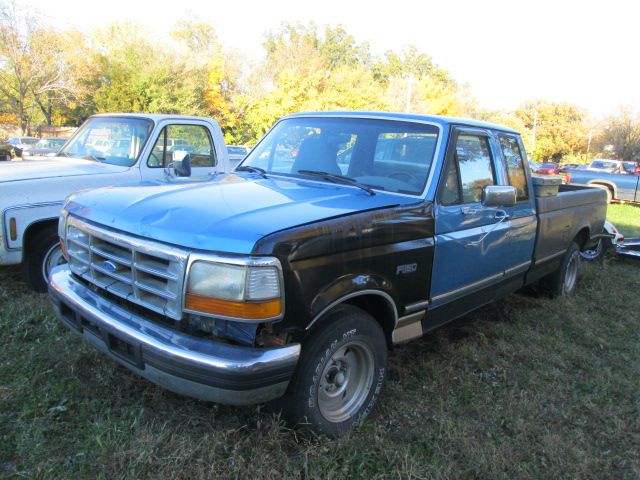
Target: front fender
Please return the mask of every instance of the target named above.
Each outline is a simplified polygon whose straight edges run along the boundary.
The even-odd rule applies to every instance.
[[[383,297],[397,313],[397,301],[393,294],[391,282],[379,275],[362,273],[360,274],[349,274],[339,278],[319,291],[311,303],[311,315],[314,320],[320,316],[332,307],[350,298],[360,295],[374,294]]]

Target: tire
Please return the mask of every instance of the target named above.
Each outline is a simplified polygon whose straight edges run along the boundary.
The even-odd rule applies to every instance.
[[[335,438],[341,435],[360,422],[371,412],[383,388],[387,367],[387,346],[383,330],[375,319],[361,309],[348,305],[342,305],[323,321],[303,344],[301,357],[286,394],[278,403],[284,418],[289,425],[302,427]]]
[[[580,254],[581,258],[586,261],[596,261],[602,259],[606,254],[612,246],[612,242],[610,238],[605,237],[601,237],[596,244],[592,248],[581,251]]]
[[[57,227],[48,227],[35,235],[29,243],[22,264],[22,271],[23,277],[29,288],[37,292],[46,292],[48,284],[48,276],[50,269],[55,266],[66,262],[62,253],[57,232]]]
[[[544,283],[552,297],[562,297],[571,295],[575,291],[580,271],[580,260],[581,258],[579,245],[574,240],[570,245],[564,255],[559,269],[548,277]]]

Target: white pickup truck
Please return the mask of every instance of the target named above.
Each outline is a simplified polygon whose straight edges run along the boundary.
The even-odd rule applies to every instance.
[[[188,175],[205,178],[217,172],[226,172],[228,168],[228,154],[218,122],[208,118],[173,115],[145,114],[103,114],[90,117],[56,155],[45,160],[2,162],[0,166],[0,265],[21,264],[24,277],[28,285],[36,291],[46,291],[48,273],[52,267],[64,261],[58,242],[57,223],[63,201],[71,192],[99,187],[144,181],[175,180],[180,176]],[[181,160],[186,157],[189,153],[190,169],[183,166]]]

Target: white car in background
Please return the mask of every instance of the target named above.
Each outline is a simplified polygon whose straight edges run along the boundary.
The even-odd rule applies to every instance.
[[[228,145],[227,150],[229,157],[230,164],[230,168],[233,169],[244,159],[249,152],[250,149],[246,146]]]

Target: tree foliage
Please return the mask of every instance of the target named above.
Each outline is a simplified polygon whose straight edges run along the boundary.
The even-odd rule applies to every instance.
[[[640,161],[640,115],[636,113],[629,108],[620,108],[616,115],[611,116],[605,120],[601,126],[599,133],[594,142],[595,149],[600,151],[603,155],[626,161]]]
[[[121,111],[202,115],[214,117],[222,127],[227,141],[233,143],[254,143],[280,116],[299,111],[330,110],[378,110],[472,117],[510,126],[521,132],[527,148],[531,149],[534,118],[537,111],[535,151],[528,153],[538,160],[558,160],[567,155],[583,155],[587,148],[590,128],[585,113],[574,105],[540,100],[528,102],[513,111],[489,112],[478,107],[468,86],[459,84],[425,52],[413,47],[374,56],[367,43],[361,43],[342,26],[318,28],[315,24],[284,24],[265,35],[263,61],[250,65],[236,52],[224,49],[211,25],[190,20],[178,20],[170,32],[157,34],[132,23],[117,23],[85,34],[72,29],[60,30],[44,25],[33,11],[0,0],[0,119],[15,119],[25,133],[35,124],[78,124],[93,113]],[[600,149],[618,158],[630,159],[640,156],[640,123],[637,115],[622,110],[595,129],[592,151]]]

